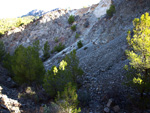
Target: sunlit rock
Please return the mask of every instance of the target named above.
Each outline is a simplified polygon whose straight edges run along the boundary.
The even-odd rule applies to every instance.
[[[94,15],[98,18],[106,14],[106,11],[110,8],[111,2],[111,0],[101,0],[99,3],[99,4],[94,11]]]

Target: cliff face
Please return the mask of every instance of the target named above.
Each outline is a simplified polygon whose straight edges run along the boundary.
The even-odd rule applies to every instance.
[[[58,45],[61,41],[66,47],[64,50],[58,53],[53,53],[49,59],[43,63],[46,69],[50,69],[54,65],[58,65],[59,61],[68,53],[75,49],[76,49],[78,58],[79,58],[81,68],[84,70],[85,74],[83,77],[83,87],[80,89],[87,89],[91,96],[91,100],[89,109],[94,112],[99,112],[105,107],[103,98],[107,95],[107,99],[110,98],[116,99],[117,103],[124,109],[124,102],[127,96],[128,88],[122,85],[124,78],[125,71],[123,69],[124,65],[128,63],[124,52],[127,48],[126,38],[128,30],[132,30],[133,28],[132,22],[134,18],[139,18],[142,14],[146,12],[150,12],[149,7],[149,2],[142,0],[113,0],[112,2],[116,8],[116,12],[113,17],[109,18],[105,15],[101,13],[110,7],[111,1],[107,0],[108,4],[102,4],[102,0],[99,5],[94,5],[91,7],[84,9],[70,11],[61,9],[61,10],[56,11],[48,13],[39,19],[28,25],[17,28],[11,31],[1,39],[5,42],[6,47],[9,52],[13,53],[16,47],[21,44],[27,47],[32,44],[35,40],[40,40],[40,45],[42,49],[44,44],[47,40],[52,51],[55,45]],[[75,22],[72,24],[77,26],[77,30],[74,32],[70,29],[71,25],[68,24],[68,19],[71,13],[75,15]],[[83,47],[79,49],[77,47],[77,43],[80,39],[83,43]],[[80,36],[77,40],[75,37],[76,33],[80,34]],[[43,53],[41,48],[40,53],[41,58]],[[58,38],[58,42],[54,42],[56,37]]]

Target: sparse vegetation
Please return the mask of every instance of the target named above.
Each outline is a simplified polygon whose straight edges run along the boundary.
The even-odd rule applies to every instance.
[[[59,68],[58,68],[55,66],[52,67],[51,70],[48,70],[45,76],[44,81],[43,88],[44,86],[44,88],[51,98],[55,97],[57,93],[57,91],[58,91],[62,92],[66,84],[66,83],[71,82],[73,81],[71,76],[71,72],[65,71],[66,65],[67,67],[67,62],[63,60],[63,61],[60,62]]]
[[[78,48],[81,48],[83,45],[81,39],[77,44]]]
[[[44,60],[45,60],[50,57],[50,47],[48,43],[48,41],[46,41],[44,45],[43,54]]]
[[[74,31],[76,31],[76,25],[72,25],[74,26],[71,26],[71,30]]]
[[[75,37],[76,39],[80,37],[80,34],[76,33]]]
[[[52,53],[56,51],[58,52],[62,51],[65,47],[66,46],[61,43],[60,42],[58,46],[57,44],[51,52],[52,52]]]
[[[71,24],[75,21],[75,19],[73,15],[71,15],[68,20],[68,23]]]
[[[34,21],[32,20],[36,17],[30,16],[26,17],[20,18],[12,18],[0,19],[0,35],[3,36],[1,35],[6,34],[4,33],[12,29],[13,28],[18,27],[24,25],[26,25],[32,21]]]
[[[116,12],[115,7],[116,6],[112,5],[111,4],[110,9],[107,10],[107,15],[110,17],[112,17],[115,12]]]
[[[66,60],[68,67],[67,65],[66,70],[71,71],[72,75],[74,81],[77,82],[77,77],[81,77],[79,76],[83,75],[83,71],[80,67],[79,69],[79,61],[76,55],[76,50],[73,50],[72,52],[64,57],[65,62]]]
[[[35,91],[32,91],[31,87],[27,87],[25,93],[20,93],[18,94],[18,98],[22,98],[21,97],[25,98],[29,98],[36,94]]]
[[[139,18],[135,18],[133,22],[134,27],[133,31],[134,33],[133,37],[131,37],[131,33],[130,31],[128,32],[127,41],[131,48],[130,50],[126,50],[126,55],[127,55],[129,60],[130,60],[129,66],[128,67],[126,64],[125,69],[129,71],[128,76],[127,74],[128,81],[128,85],[132,86],[137,89],[138,93],[139,91],[141,95],[141,97],[143,97],[143,93],[146,93],[150,91],[150,55],[149,56],[150,50],[150,38],[149,40],[150,32],[150,18],[149,13],[146,13],[142,15],[140,19]]]
[[[39,102],[40,98],[39,100],[38,96],[35,91],[33,91],[31,87],[27,87],[24,92],[20,93],[18,93],[18,97],[19,99],[22,98],[26,99],[30,99],[35,102],[37,102],[35,103]]]
[[[56,97],[56,102],[61,108],[63,112],[68,113],[77,113],[81,112],[81,110],[79,107],[77,110],[77,106],[79,102],[78,100],[78,96],[76,92],[76,86],[75,86],[70,83],[68,83],[64,89],[64,90],[61,94],[58,90],[57,99]]]
[[[58,43],[58,37],[55,38],[55,43]]]

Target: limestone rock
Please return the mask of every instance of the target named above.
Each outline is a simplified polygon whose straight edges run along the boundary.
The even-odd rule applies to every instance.
[[[110,8],[111,2],[111,0],[100,0],[98,7],[96,7],[96,9],[94,11],[95,16],[98,18],[104,15],[105,13],[106,15],[106,11]]]

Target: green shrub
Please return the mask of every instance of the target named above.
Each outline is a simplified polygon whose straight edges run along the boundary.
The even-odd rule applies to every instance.
[[[6,53],[5,51],[5,47],[3,42],[1,40],[0,42],[0,63],[2,61]]]
[[[11,75],[13,75],[13,74],[11,66],[12,64],[12,60],[13,56],[12,56],[8,53],[7,53],[4,58],[3,62],[3,66],[10,71]]]
[[[39,44],[39,40],[37,40],[33,42],[33,47],[39,57],[39,51],[40,49]]]
[[[73,82],[71,83],[76,84],[77,82],[77,77],[82,75],[83,73],[83,71],[78,67],[79,61],[77,57],[76,56],[76,52],[74,49],[74,51],[70,53],[71,54],[65,56],[64,60],[61,61],[58,69],[56,66],[53,66],[50,71],[49,69],[46,74],[44,79],[44,83],[43,86],[45,90],[51,97],[52,98],[56,96],[57,92],[58,91],[62,92],[63,91],[66,84],[70,82]]]
[[[44,55],[43,54],[44,60],[45,60],[50,57],[50,52],[49,54],[50,48],[49,44],[48,46],[48,41],[46,41],[44,45],[43,53]]]
[[[53,52],[57,51],[58,52],[62,51],[65,47],[66,46],[61,43],[59,43],[58,47],[57,44],[54,48],[54,51]]]
[[[22,20],[21,18],[18,18],[18,20],[16,24],[16,27],[18,27],[22,25],[23,25]]]
[[[74,31],[76,31],[76,25],[72,25],[74,26],[71,26],[71,30]]]
[[[58,41],[58,37],[55,38],[55,43],[59,42]]]
[[[80,34],[76,33],[75,37],[76,39],[80,37]]]
[[[42,62],[40,58],[39,59],[39,54],[37,50],[36,49],[38,48],[32,47],[30,46],[26,48],[20,45],[15,51],[13,56],[7,55],[7,59],[8,58],[10,59],[6,61],[5,59],[4,64],[14,75],[14,80],[20,84],[25,83],[30,83],[34,81],[38,82],[42,82],[44,76],[43,76],[45,72],[45,70]],[[8,66],[9,65],[11,66]]]
[[[112,5],[111,4],[110,9],[107,10],[107,15],[111,17],[112,17],[115,12],[116,12],[115,7],[116,6]]]
[[[127,77],[128,79],[128,84],[133,87],[137,89],[138,93],[139,91],[141,95],[141,97],[143,97],[143,93],[147,93],[150,92],[150,57],[149,52],[150,54],[150,47],[149,49],[150,42],[149,38],[150,34],[150,18],[149,13],[146,13],[142,15],[140,19],[139,18],[135,18],[133,22],[134,27],[133,31],[134,33],[133,37],[131,37],[131,33],[130,31],[128,32],[127,41],[131,48],[132,49],[126,50],[126,55],[127,55],[129,60],[130,60],[129,66],[126,65],[125,68],[127,70],[130,72]]]
[[[83,76],[83,71],[80,67],[79,69],[79,60],[76,55],[76,50],[72,50],[74,51],[70,52],[70,54],[66,55],[64,58],[64,59],[67,63],[67,65],[66,70],[71,71],[74,82],[77,83],[77,78],[81,76],[82,74]]]
[[[83,45],[81,41],[81,39],[77,44],[78,48],[81,48]]]
[[[75,19],[73,15],[71,15],[68,20],[68,23],[71,24],[75,21]]]
[[[22,25],[26,25],[31,22],[34,21],[32,20],[36,18],[33,16],[26,16],[28,17],[16,18],[10,18],[0,19],[0,34],[3,34],[1,35],[5,34],[5,33],[13,28],[18,27]]]
[[[44,79],[44,83],[43,86],[45,90],[49,95],[51,98],[55,97],[57,93],[57,91],[61,91],[59,92],[63,91],[64,87],[65,87],[66,83],[72,82],[73,80],[71,75],[72,75],[70,71],[65,71],[65,68],[67,64],[64,60],[61,62],[60,63],[59,69],[55,66],[52,67],[50,71],[49,69],[46,74]]]
[[[64,90],[61,94],[59,91],[56,99],[55,99],[57,104],[61,107],[62,111],[66,113],[77,113],[81,112],[81,111],[80,107],[78,110],[77,108],[79,101],[78,100],[78,96],[76,92],[76,86],[75,86],[70,83],[68,83],[64,89]]]
[[[51,54],[55,53],[54,52],[54,50],[51,50]]]

